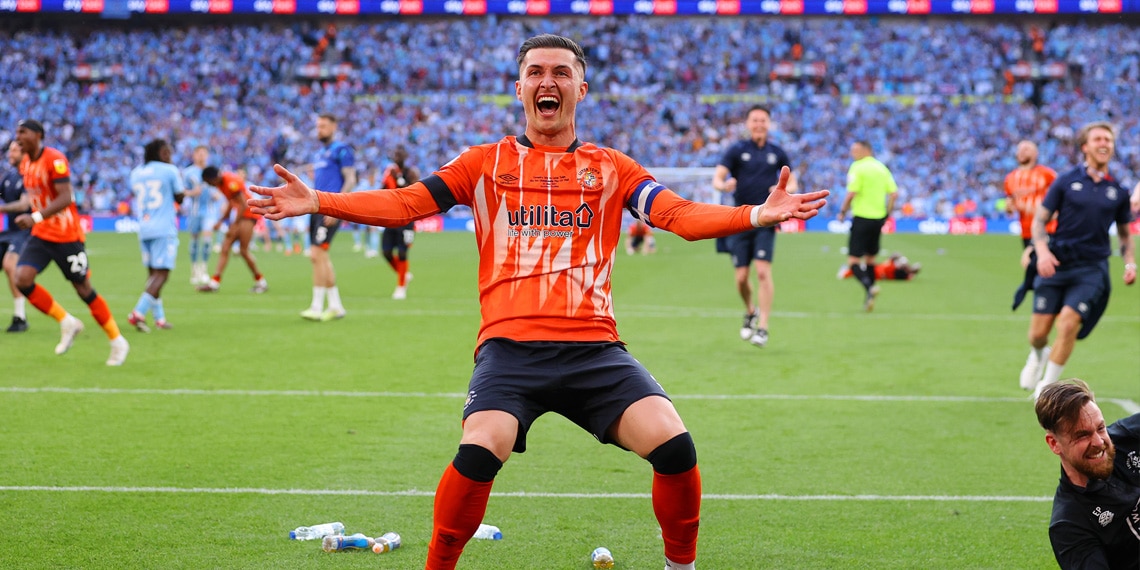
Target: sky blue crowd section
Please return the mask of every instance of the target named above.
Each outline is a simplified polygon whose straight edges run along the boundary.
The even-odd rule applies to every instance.
[[[766,103],[774,112],[771,139],[787,150],[804,186],[843,194],[850,142],[865,138],[895,174],[907,215],[914,218],[960,214],[999,217],[1003,176],[1016,166],[1012,149],[1024,137],[1041,146],[1041,163],[1063,172],[1078,163],[1073,137],[1083,122],[1108,119],[1118,127],[1114,175],[1131,189],[1140,176],[1140,24],[1118,20],[1074,21],[1044,27],[1044,50],[1031,47],[1029,21],[815,18],[604,17],[535,19],[491,17],[478,18],[339,21],[333,38],[322,21],[282,20],[259,24],[197,24],[178,27],[104,27],[96,21],[59,28],[0,29],[0,139],[11,137],[18,119],[33,116],[48,125],[46,144],[62,148],[71,159],[74,181],[87,211],[112,209],[130,195],[125,182],[148,140],[162,136],[174,142],[176,164],[186,166],[194,146],[204,144],[222,169],[242,169],[252,183],[277,183],[270,169],[274,157],[290,166],[311,162],[316,150],[315,116],[326,111],[341,117],[341,137],[356,148],[363,187],[377,187],[391,147],[405,143],[414,165],[429,173],[467,147],[523,132],[523,112],[514,95],[516,48],[536,32],[555,32],[575,38],[588,50],[590,94],[577,112],[579,138],[618,148],[648,167],[712,167],[730,143],[745,136],[742,119],[751,103]],[[1004,72],[1017,61],[1064,63],[1068,77],[1038,86],[1039,108],[1031,104],[1033,83],[1017,81],[1008,92]],[[350,63],[353,71],[332,82],[298,81],[294,72],[315,59],[326,64]],[[796,60],[827,65],[823,79],[772,77],[775,64]],[[116,72],[103,82],[77,82],[72,71],[79,63]],[[841,200],[835,199],[823,214],[833,216]]]

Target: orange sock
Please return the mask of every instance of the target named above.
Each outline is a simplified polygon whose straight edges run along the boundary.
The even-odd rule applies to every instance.
[[[395,260],[396,267],[395,267],[398,277],[398,286],[406,286],[407,282],[407,273],[408,261],[401,259]]]
[[[681,565],[695,562],[701,497],[701,481],[698,468],[694,466],[691,470],[675,475],[663,475],[654,471],[652,489],[652,505],[661,528],[666,558]]]
[[[26,294],[26,298],[34,307],[57,321],[62,321],[68,314],[66,310],[54,300],[52,296],[44,287],[34,284],[33,289],[30,293]]]
[[[113,317],[110,310],[104,299],[101,295],[96,294],[93,300],[88,303],[91,314],[104,330],[109,339],[115,339],[121,334],[116,322]]]
[[[465,545],[477,529],[485,513],[493,481],[479,482],[460,474],[453,464],[448,464],[436,491],[434,506],[433,528],[425,570],[454,570]]]

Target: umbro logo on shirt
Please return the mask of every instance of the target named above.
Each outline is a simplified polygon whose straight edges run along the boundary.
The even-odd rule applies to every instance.
[[[507,173],[501,175],[497,177],[498,181],[505,184],[511,184],[516,182],[520,179],[512,174]]]

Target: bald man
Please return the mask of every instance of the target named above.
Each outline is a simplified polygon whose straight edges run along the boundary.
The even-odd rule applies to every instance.
[[[1006,208],[1007,213],[1019,213],[1023,248],[1027,248],[1031,243],[1033,218],[1049,187],[1056,178],[1056,172],[1048,167],[1038,164],[1038,147],[1033,141],[1023,140],[1016,145],[1015,155],[1019,165],[1004,178],[1004,190],[1008,198]],[[1051,234],[1055,226],[1055,221],[1047,229]]]

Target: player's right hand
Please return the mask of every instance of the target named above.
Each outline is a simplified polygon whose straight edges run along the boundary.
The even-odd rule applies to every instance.
[[[1061,264],[1047,247],[1037,254],[1037,269],[1038,275],[1046,278],[1053,277],[1056,272],[1056,267]]]
[[[310,188],[294,174],[279,164],[274,164],[274,170],[286,183],[276,187],[249,186],[250,191],[266,197],[248,200],[248,204],[252,212],[262,215],[271,220],[276,220],[299,215],[317,213],[319,208],[319,202],[316,192]]]

